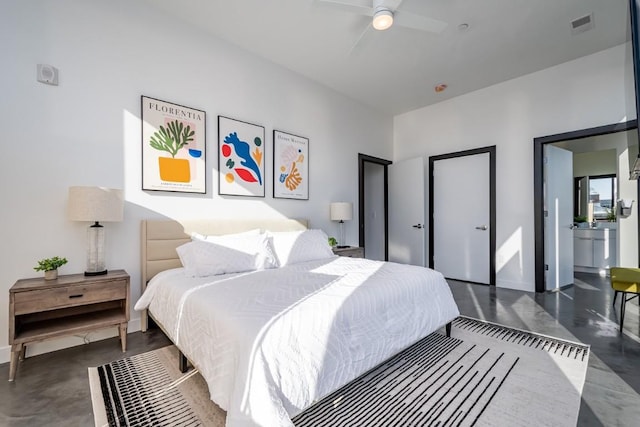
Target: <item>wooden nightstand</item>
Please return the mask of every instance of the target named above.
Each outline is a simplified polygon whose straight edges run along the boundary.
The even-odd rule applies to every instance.
[[[333,247],[332,250],[334,254],[341,256],[351,257],[358,258],[364,258],[364,248],[360,247],[351,247],[341,248]]]
[[[9,319],[9,342],[12,351],[10,363],[9,381],[14,381],[18,359],[24,358],[26,345],[32,343],[71,334],[81,333],[112,326],[118,326],[122,350],[126,352],[126,339],[129,314],[130,276],[123,270],[114,270],[105,275],[97,276],[86,276],[82,274],[62,275],[55,280],[46,280],[42,278],[22,279],[17,281],[10,290]]]

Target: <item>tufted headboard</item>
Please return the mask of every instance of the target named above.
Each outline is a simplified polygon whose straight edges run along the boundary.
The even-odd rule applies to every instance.
[[[303,230],[307,228],[308,222],[304,219],[275,219],[235,220],[213,219],[193,219],[189,220],[142,220],[141,225],[141,292],[145,291],[147,282],[159,272],[169,269],[180,267],[181,264],[175,249],[179,246],[190,241],[190,234],[194,232],[204,235],[221,235],[246,231],[258,228],[271,231],[288,231]],[[144,332],[147,328],[147,315],[146,310],[143,314],[141,327]]]

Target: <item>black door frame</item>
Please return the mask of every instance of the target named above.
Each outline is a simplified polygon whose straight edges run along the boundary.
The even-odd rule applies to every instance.
[[[434,220],[433,216],[434,210],[434,163],[436,161],[474,155],[489,153],[489,163],[490,185],[489,191],[490,215],[489,224],[490,242],[489,255],[490,273],[489,286],[496,286],[496,264],[495,260],[496,256],[496,145],[467,150],[429,157],[429,213],[428,217],[429,225],[429,267],[434,269]]]
[[[545,292],[545,265],[544,261],[545,257],[544,248],[544,192],[543,183],[544,178],[543,167],[543,147],[547,144],[570,140],[577,140],[595,136],[606,135],[614,133],[637,129],[637,120],[632,120],[625,122],[606,125],[592,128],[584,129],[558,134],[534,138],[534,211],[535,233],[535,292]],[[640,228],[638,242],[640,259]],[[638,185],[638,200],[640,200],[640,185]],[[638,215],[638,221],[640,227],[640,215]],[[618,177],[619,180],[624,177]]]
[[[365,202],[365,189],[364,178],[365,162],[381,165],[384,167],[384,196],[383,194],[384,204],[384,257],[385,261],[388,261],[388,165],[392,164],[392,162],[388,160],[360,153],[358,153],[358,165],[359,205],[358,209],[359,215],[359,246],[366,249],[365,234],[365,214],[364,210]]]

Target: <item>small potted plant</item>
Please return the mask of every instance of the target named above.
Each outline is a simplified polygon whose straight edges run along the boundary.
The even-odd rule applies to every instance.
[[[612,222],[616,222],[616,213],[615,209],[607,209],[607,221]]]
[[[58,273],[57,269],[68,262],[66,258],[61,258],[57,256],[51,258],[46,258],[38,261],[38,265],[33,269],[36,271],[44,271],[44,275],[45,280],[52,280],[57,279]]]
[[[588,226],[587,221],[587,217],[585,216],[575,216],[574,219],[574,223],[580,228],[587,228]]]
[[[329,237],[328,240],[329,245],[332,247],[333,247],[337,246],[338,242],[334,237]]]

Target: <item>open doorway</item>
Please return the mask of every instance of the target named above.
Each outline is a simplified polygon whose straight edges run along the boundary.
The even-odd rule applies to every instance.
[[[631,267],[640,265],[639,218],[636,208],[631,217],[611,223],[611,217],[603,215],[604,209],[609,216],[613,207],[613,201],[607,199],[631,197],[637,201],[640,197],[638,181],[628,181],[628,144],[637,144],[636,120],[627,122],[543,137],[534,139],[534,194],[535,216],[535,264],[536,292],[542,292],[549,289],[548,279],[549,273],[549,244],[557,241],[559,235],[555,229],[544,229],[550,224],[545,171],[547,163],[545,145],[575,153],[585,153],[594,152],[593,157],[603,159],[607,156],[603,154],[607,149],[614,150],[615,173],[610,169],[606,173],[592,165],[586,169],[581,164],[572,178],[576,179],[572,184],[574,191],[571,192],[571,218],[557,221],[559,226],[572,225],[569,234],[573,251],[572,263],[586,264],[587,270],[594,272],[606,271],[610,264]],[[610,181],[598,183],[599,178],[609,177],[616,175],[616,190],[610,195],[603,190],[602,201],[597,194],[598,201],[589,199],[596,197],[589,183],[589,177],[593,178],[593,183],[612,185]],[[575,209],[583,213],[591,223],[582,230],[574,227],[576,221]],[[574,197],[575,183],[582,183],[579,193]],[[616,260],[603,258],[611,256],[613,246],[616,253]],[[602,202],[612,205],[611,208],[602,207]],[[607,234],[607,238],[600,238],[599,234]],[[594,192],[601,192],[594,187]]]
[[[388,167],[392,162],[387,160],[359,153],[358,158],[359,182],[359,246],[365,249],[365,258],[384,261],[388,260]]]

